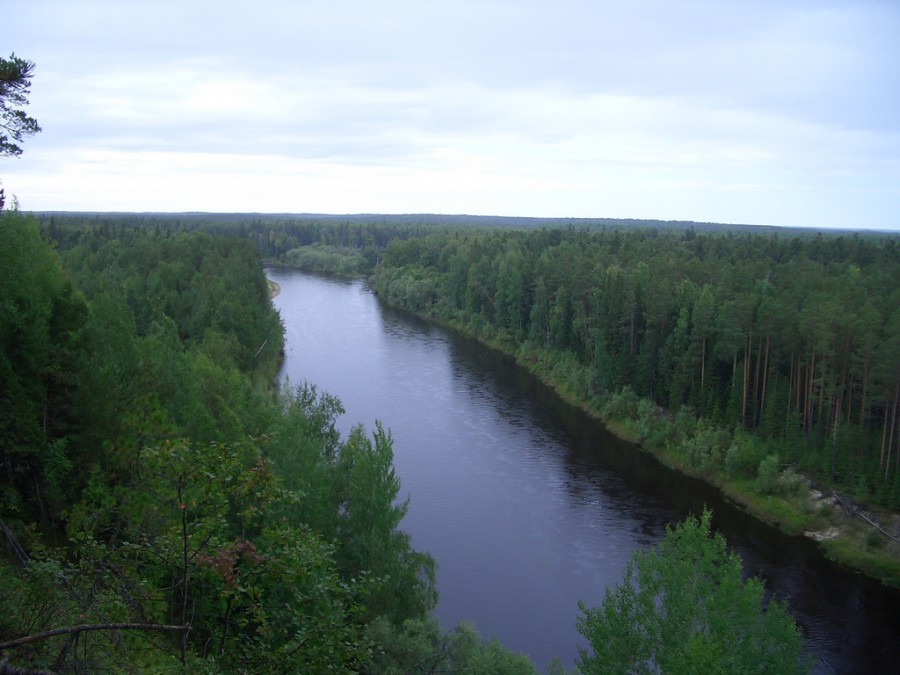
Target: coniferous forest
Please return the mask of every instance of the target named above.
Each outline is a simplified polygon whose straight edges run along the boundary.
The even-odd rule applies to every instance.
[[[436,601],[433,559],[413,547],[399,525],[406,510],[393,469],[390,430],[357,428],[345,439],[334,429],[341,402],[309,385],[283,391],[273,385],[282,349],[282,327],[270,301],[262,262],[364,276],[385,302],[455,326],[516,357],[570,398],[680,468],[718,484],[759,512],[793,528],[817,527],[818,509],[796,499],[814,488],[866,507],[876,524],[862,540],[839,541],[872,576],[896,584],[897,552],[886,515],[900,505],[900,402],[900,263],[896,237],[755,232],[623,223],[476,223],[372,217],[346,220],[307,218],[53,214],[34,217],[7,210],[0,215],[2,367],[2,523],[7,555],[0,566],[0,586],[11,610],[0,621],[0,645],[16,665],[74,671],[83,668],[279,672],[405,672],[412,666],[530,672],[531,664],[463,625],[444,635],[430,612]],[[584,607],[583,635],[605,642],[594,611]],[[799,644],[788,619],[778,629],[795,655]],[[697,540],[666,563],[697,554]],[[585,654],[582,670],[604,665]],[[723,641],[706,655],[733,651]]]
[[[385,302],[453,325],[516,354],[533,370],[550,373],[556,384],[597,409],[640,400],[654,404],[660,417],[689,419],[739,435],[741,444],[763,446],[778,455],[781,467],[794,466],[872,505],[900,507],[900,238],[893,233],[817,232],[799,229],[611,219],[529,219],[423,216],[269,217],[189,215],[164,219],[169,225],[249,238],[269,262],[335,274],[370,276],[373,287]],[[143,226],[160,227],[150,215]],[[55,219],[44,216],[45,227]]]
[[[430,612],[436,601],[433,559],[415,549],[398,526],[406,510],[392,464],[390,430],[356,428],[345,438],[334,429],[341,402],[309,385],[281,391],[274,384],[282,349],[282,325],[272,306],[259,251],[246,239],[147,227],[72,227],[43,237],[36,219],[11,210],[0,213],[0,411],[0,460],[3,466],[0,517],[4,555],[0,563],[0,646],[3,665],[66,672],[396,672],[423,658],[461,668],[483,663],[531,666],[525,659],[483,640],[466,624],[445,635]]]
[[[816,237],[781,239],[776,236],[702,236],[688,230],[674,237],[648,231],[595,233],[555,231],[449,235],[391,242],[373,279],[376,290],[390,303],[466,325],[480,337],[522,346],[533,358],[556,360],[565,380],[598,405],[627,405],[629,392],[658,406],[658,415],[677,415],[686,408],[700,421],[762,439],[783,464],[790,464],[890,508],[900,505],[898,404],[900,393],[900,251],[896,238]],[[715,444],[695,449],[698,463],[748,462],[717,451]]]
[[[335,427],[342,403],[308,382],[295,388],[277,382],[284,333],[262,265],[275,264],[366,278],[385,303],[452,326],[510,354],[571,401],[679,470],[704,478],[759,516],[795,533],[821,535],[827,554],[900,588],[900,253],[896,234],[823,234],[699,223],[488,218],[457,216],[290,216],[179,214],[25,214],[0,190],[0,672],[379,673],[534,673],[533,663],[463,624],[446,633],[432,613],[437,603],[435,561],[400,528],[409,503],[400,499],[390,429],[354,427],[345,437]],[[576,629],[588,642],[576,664],[580,672],[807,672],[811,666],[800,630],[779,598],[767,598],[762,580],[748,578],[705,512],[668,529],[658,547],[634,554],[621,584],[609,586],[598,609],[580,603]],[[24,110],[35,64],[13,55],[0,59],[0,156],[19,156],[21,141],[42,129]]]
[[[374,273],[373,286],[385,302],[446,321],[513,355],[567,397],[599,415],[625,436],[640,442],[667,463],[720,486],[730,497],[790,532],[820,534],[828,554],[894,585],[900,584],[897,509],[900,504],[900,253],[896,235],[763,235],[735,230],[702,234],[690,229],[666,232],[651,228],[580,231],[571,228],[533,231],[456,232],[391,242]],[[835,510],[855,516],[859,528],[845,528],[845,519],[828,519]],[[884,509],[879,517],[864,509]]]
[[[828,555],[894,585],[900,585],[897,509],[900,504],[900,256],[896,233],[833,232],[692,223],[603,219],[557,220],[425,216],[261,217],[214,222],[197,215],[191,226],[250,238],[271,262],[333,274],[366,275],[384,302],[448,324],[512,355],[569,399],[598,415],[624,436],[639,442],[668,464],[720,486],[734,500],[787,531],[820,537]]]

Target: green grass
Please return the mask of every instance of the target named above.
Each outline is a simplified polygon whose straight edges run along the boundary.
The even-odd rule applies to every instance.
[[[838,563],[859,571],[868,576],[878,580],[889,586],[900,588],[900,560],[898,556],[896,544],[872,550],[859,536],[845,535],[821,543],[827,557]]]
[[[775,525],[788,534],[800,535],[805,532],[822,528],[826,525],[825,521],[814,514],[811,509],[803,507],[800,500],[774,495],[761,494],[755,489],[753,480],[742,480],[740,481],[725,481],[720,484],[720,488],[727,497],[760,519]]]

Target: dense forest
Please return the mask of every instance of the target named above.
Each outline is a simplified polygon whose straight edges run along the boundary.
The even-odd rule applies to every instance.
[[[893,508],[900,505],[900,430],[897,426],[900,391],[900,253],[896,239],[822,238],[784,240],[754,236],[660,236],[653,232],[574,233],[556,230],[537,233],[504,232],[479,235],[442,235],[390,244],[374,276],[374,287],[389,303],[463,323],[489,339],[514,341],[538,357],[547,349],[577,372],[566,377],[601,406],[627,388],[673,415],[686,408],[718,427],[746,430],[767,441],[783,460]],[[701,448],[698,462],[726,461],[711,448]]]
[[[789,468],[867,504],[896,510],[900,504],[900,240],[893,234],[832,232],[656,221],[517,219],[421,216],[304,216],[43,214],[39,220],[51,238],[64,239],[64,226],[102,231],[140,227],[153,231],[197,230],[249,239],[268,262],[328,273],[372,276],[373,287],[386,302],[448,323],[517,355],[520,361],[578,401],[608,417],[637,421],[631,435],[683,452],[678,461],[697,472],[789,489],[797,477],[789,473],[777,486],[768,478]],[[762,480],[757,481],[762,460],[767,460]]]
[[[247,240],[145,227],[67,228],[52,240],[42,237],[37,220],[14,211],[0,213],[0,461],[3,465],[0,526],[4,554],[0,560],[0,655],[5,665],[63,672],[111,671],[148,672],[401,672],[420,660],[453,668],[489,667],[529,673],[530,663],[462,625],[445,635],[430,613],[436,601],[433,559],[412,547],[399,524],[406,510],[392,462],[390,430],[357,428],[343,439],[334,427],[341,403],[310,385],[283,391],[274,385],[282,348],[282,325],[272,305],[258,250]]]
[[[893,584],[900,584],[898,534],[895,513],[900,503],[900,264],[896,234],[832,232],[653,221],[442,218],[433,216],[251,217],[194,215],[145,218],[145,227],[176,226],[250,238],[268,261],[326,273],[370,276],[374,290],[388,303],[452,325],[510,353],[560,391],[676,467],[720,485],[732,498],[791,532],[848,532],[822,542],[828,554]],[[844,529],[845,520],[830,518],[835,503],[866,525]],[[122,219],[81,216],[82,226],[111,227]]]
[[[391,241],[373,274],[373,288],[386,302],[453,324],[512,354],[567,395],[612,421],[623,420],[630,436],[660,450],[670,463],[720,484],[796,532],[816,528],[815,507],[806,501],[811,483],[843,503],[857,499],[871,506],[895,511],[900,504],[900,248],[896,236],[814,236],[786,238],[739,233],[701,235],[690,229],[674,234],[651,229],[586,232],[559,230],[457,232]],[[856,561],[878,577],[898,583],[896,526],[888,514],[863,543],[827,542],[838,557],[849,557],[835,547],[855,548]],[[795,497],[792,516],[783,509]]]
[[[455,326],[510,353],[565,394],[688,471],[763,499],[788,499],[815,484],[889,510],[900,504],[897,327],[900,290],[897,239],[885,235],[781,236],[725,228],[720,231],[603,224],[595,228],[516,226],[364,219],[58,214],[4,212],[2,222],[3,289],[3,463],[2,527],[7,554],[0,571],[3,592],[17,609],[0,621],[0,644],[16,664],[65,670],[87,667],[238,671],[333,670],[379,673],[473,667],[501,672],[533,672],[531,664],[463,624],[445,635],[430,613],[436,601],[433,559],[414,549],[399,526],[406,509],[393,468],[390,430],[357,428],[345,439],[334,429],[341,402],[307,385],[288,391],[272,386],[282,347],[282,326],[270,303],[262,261],[367,277],[385,302]],[[853,548],[876,561],[866,571],[893,583],[897,558],[890,532],[879,529]],[[586,607],[579,628],[597,650],[608,641],[597,611]],[[785,646],[796,659],[798,645],[791,621],[779,619]],[[641,602],[629,580],[607,602]],[[763,606],[761,587],[749,585],[747,608]],[[653,563],[669,574],[683,552]],[[604,663],[586,652],[579,666],[585,672]],[[702,648],[728,655],[734,646],[709,642]],[[697,604],[686,596],[664,616]],[[688,659],[698,654],[662,644]]]
[[[229,216],[186,214],[175,216],[42,216],[41,223],[52,231],[57,220],[98,228],[133,227],[195,229],[250,239],[269,262],[329,273],[373,275],[373,288],[390,304],[456,324],[479,337],[529,354],[528,358],[566,362],[573,373],[556,373],[599,408],[627,389],[673,415],[686,408],[698,418],[726,429],[747,431],[776,449],[784,460],[853,491],[856,496],[891,508],[900,507],[900,419],[900,239],[890,233],[812,232],[807,230],[657,221],[399,216]]]
[[[413,216],[379,223],[368,217],[334,220],[220,217],[71,216],[40,221],[6,205],[0,188],[0,519],[1,672],[447,672],[532,673],[533,664],[462,624],[445,635],[431,614],[436,602],[434,559],[415,549],[399,526],[407,509],[394,468],[390,430],[356,427],[343,439],[334,426],[342,404],[308,383],[295,389],[274,387],[284,330],[271,302],[261,258],[346,274],[374,273],[374,286],[392,304],[455,323],[489,341],[507,342],[567,368],[565,382],[604,405],[645,410],[650,400],[682,418],[680,447],[701,466],[719,466],[724,445],[702,423],[753,431],[791,459],[894,507],[898,500],[895,428],[900,391],[896,356],[878,338],[896,334],[897,281],[896,248],[852,245],[798,252],[809,265],[781,270],[796,258],[747,239],[747,251],[700,237],[623,236],[616,221],[581,222],[584,229],[615,227],[610,237],[542,230],[523,235],[501,218],[472,223]],[[780,602],[765,603],[762,582],[742,579],[741,563],[711,531],[709,513],[670,530],[658,551],[638,554],[597,611],[584,605],[577,629],[592,643],[577,663],[581,672],[694,672],[807,671],[801,634]],[[18,142],[41,129],[23,110],[34,63],[13,56],[0,60],[0,155],[20,155]],[[758,458],[735,439],[723,461],[728,471],[754,473],[774,486],[779,454]],[[793,323],[789,316],[830,300],[818,308],[856,313]],[[814,288],[791,292],[791,276],[807,269]],[[879,421],[883,430],[879,461],[872,454]],[[821,459],[830,437],[831,462]]]

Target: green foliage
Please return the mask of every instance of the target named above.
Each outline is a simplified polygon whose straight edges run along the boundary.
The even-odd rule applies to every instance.
[[[401,273],[388,276],[381,276],[379,282],[379,292],[392,304],[403,307],[410,311],[426,314],[430,312],[437,300],[437,288],[435,282],[425,274],[417,274],[413,275]]]
[[[629,564],[623,584],[608,589],[601,607],[589,608],[582,603],[578,629],[590,642],[591,650],[581,649],[578,665],[582,673],[765,673],[803,673],[809,671],[800,632],[782,604],[772,601],[765,607],[763,583],[756,579],[742,580],[741,562],[737,554],[728,553],[724,537],[711,531],[711,514],[706,510],[700,519],[690,518],[668,531],[664,540],[656,549],[636,553]]]
[[[728,475],[733,478],[755,478],[759,467],[765,456],[766,447],[756,439],[744,433],[737,433],[727,451],[725,459],[725,468]]]
[[[90,299],[103,292],[125,300],[133,317],[137,334],[142,337],[166,317],[176,325],[179,340],[187,347],[207,346],[211,354],[229,356],[241,372],[261,371],[268,376],[274,374],[282,344],[280,320],[268,301],[269,292],[258,254],[248,242],[196,233],[164,237],[129,229],[116,236],[101,229],[78,230],[63,254],[64,262]]]
[[[614,419],[637,419],[640,401],[640,397],[636,394],[632,388],[626,386],[619,391],[608,398],[602,409],[603,416]]]
[[[636,416],[638,423],[638,427],[641,440],[646,440],[652,443],[657,443],[662,440],[660,434],[667,422],[663,417],[662,410],[649,399],[644,398],[639,400],[636,411]]]
[[[59,482],[69,461],[69,448],[62,440],[77,421],[68,399],[68,390],[76,369],[77,336],[86,315],[86,306],[66,278],[55,254],[40,238],[36,221],[14,212],[2,212],[0,216],[0,298],[0,463],[3,469],[5,491],[0,496],[0,508],[34,509],[43,520],[52,519],[60,504]],[[44,482],[45,462],[49,457],[51,464],[47,497],[54,503],[49,503],[32,488]]]
[[[0,262],[9,273],[0,276],[0,368],[4,376],[0,399],[0,457],[6,469],[0,503],[2,533],[21,566],[0,565],[0,591],[17,607],[0,618],[0,641],[66,625],[95,624],[97,630],[38,640],[12,653],[15,663],[57,670],[97,669],[154,672],[355,672],[372,659],[366,624],[379,618],[397,622],[422,620],[435,604],[433,559],[412,549],[409,537],[398,529],[407,505],[400,501],[389,432],[378,426],[370,438],[360,427],[343,440],[334,427],[341,403],[308,387],[274,392],[271,383],[282,342],[280,322],[271,305],[258,255],[245,241],[107,227],[84,230],[71,237],[56,231],[66,245],[62,257],[82,292],[76,290],[32,220],[10,212],[0,214]],[[101,628],[113,622],[191,628],[154,634],[152,642],[140,631]]]
[[[4,600],[4,611],[0,617],[0,636],[16,635],[22,632],[31,634],[66,626],[120,622],[129,614],[124,598],[108,585],[102,584],[92,570],[80,563],[67,563],[54,553],[40,552],[40,556],[29,561],[22,570],[4,562],[0,564],[0,595]],[[108,668],[127,670],[149,663],[142,656],[134,637],[120,632],[100,632],[80,638],[65,635],[5,651],[3,656],[19,667],[58,671],[76,666],[81,669]]]
[[[273,423],[271,434],[266,447],[266,455],[275,466],[286,488],[302,497],[296,504],[279,512],[279,516],[294,524],[305,523],[331,540],[336,534],[337,515],[333,467],[340,443],[340,436],[335,427],[336,419],[345,412],[339,400],[327,394],[319,394],[314,386],[306,384],[295,388],[286,385],[281,391],[279,397],[280,414]]]
[[[413,552],[408,534],[399,530],[399,525],[408,508],[408,500],[397,504],[400,485],[393,468],[392,439],[379,423],[371,439],[366,436],[362,427],[356,427],[339,449],[335,464],[337,496],[337,538],[344,543],[338,553],[337,560],[345,574],[356,575],[366,570],[379,581],[366,603],[372,615],[384,615],[397,622],[426,614],[432,610],[437,600],[434,584],[434,562],[429,556]]]
[[[213,216],[51,216],[41,224],[60,252],[41,239],[33,219],[7,211],[0,214],[0,392],[0,457],[5,468],[0,499],[5,537],[41,568],[3,568],[4,589],[16,586],[33,602],[49,584],[27,575],[60,580],[46,598],[59,612],[43,611],[43,626],[72,620],[75,606],[90,620],[124,617],[153,621],[193,621],[188,643],[168,635],[133,657],[143,638],[127,633],[51,641],[16,653],[38,667],[72,667],[72,647],[95,668],[148,670],[276,670],[359,669],[363,662],[407,670],[414,655],[481,669],[526,667],[472,638],[465,627],[435,646],[433,629],[422,622],[435,601],[433,560],[414,549],[398,527],[406,507],[392,468],[390,435],[378,426],[371,436],[359,428],[342,440],[334,427],[341,403],[308,387],[276,393],[270,387],[282,350],[281,324],[270,303],[259,255],[283,262],[292,250],[298,263],[373,273],[372,285],[387,302],[452,323],[516,353],[573,400],[592,401],[639,439],[668,448],[688,465],[713,475],[720,471],[770,494],[790,495],[803,488],[799,475],[781,469],[776,454],[887,506],[900,504],[897,421],[900,249],[892,237],[777,238],[750,234],[677,236],[614,222],[584,224],[604,231],[473,229],[418,216],[393,220]],[[713,671],[727,649],[714,631],[683,638],[677,667]],[[16,612],[0,629],[5,637],[41,623]]]
[[[368,267],[368,262],[360,250],[347,247],[339,247],[317,244],[316,245],[300,247],[290,250],[285,254],[284,263],[293,268],[314,272],[342,276],[356,276],[362,274]]]
[[[650,415],[649,404],[639,412],[623,389],[675,413],[685,404],[729,433],[739,428],[787,453],[809,452],[818,478],[857,487],[865,475],[868,499],[895,494],[897,467],[884,459],[900,451],[900,435],[887,433],[897,422],[899,324],[894,309],[900,296],[900,250],[894,237],[779,238],[753,235],[675,237],[643,228],[603,232],[484,230],[464,234],[427,232],[427,236],[392,241],[374,272],[373,287],[390,304],[437,317],[509,351],[548,350],[541,360],[556,365],[545,377],[566,394],[600,406],[605,416],[633,425],[635,437],[658,445],[670,440],[671,430]],[[724,461],[715,438],[712,445],[693,453],[703,472],[719,472]],[[761,457],[748,468],[739,457],[732,465],[736,476],[755,472]],[[863,455],[853,456],[850,447],[867,448]],[[883,477],[868,484],[878,466]]]
[[[778,480],[780,468],[780,460],[777,454],[769,454],[761,461],[757,470],[757,475],[755,485],[757,490],[763,494],[774,494],[778,489]]]
[[[449,670],[466,671],[488,675],[528,675],[536,672],[533,666],[525,656],[513,653],[507,650],[496,640],[483,642],[474,627],[470,624],[463,622],[449,634],[446,647]]]
[[[434,561],[431,557],[412,548],[409,536],[398,527],[407,509],[408,501],[398,501],[400,484],[393,468],[392,438],[379,423],[370,438],[362,427],[355,427],[346,439],[340,439],[334,428],[335,420],[343,411],[339,401],[327,395],[319,395],[315,388],[307,385],[281,394],[284,414],[275,424],[266,452],[284,478],[285,485],[301,496],[298,502],[279,512],[291,521],[308,523],[329,540],[342,542],[334,554],[343,579],[349,580],[365,572],[372,580],[365,602],[368,618],[384,616],[398,623],[428,614],[436,603]]]
[[[419,672],[432,672],[446,661],[446,655],[443,645],[443,632],[436,617],[430,616],[424,619],[408,619],[399,624],[394,623],[385,616],[374,618],[367,627],[366,637],[373,646],[371,659],[365,670],[372,675],[391,675],[395,673]]]
[[[27,95],[29,91],[34,69],[34,63],[11,54],[8,59],[0,57],[0,155],[18,156],[23,152],[19,145],[25,136],[30,136],[42,131],[35,119],[27,115],[19,107],[28,104]],[[2,200],[0,200],[0,210],[2,210]]]
[[[686,436],[682,442],[682,452],[689,465],[707,471],[714,471],[720,469],[724,462],[727,470],[728,455],[726,453],[732,440],[731,435],[702,419],[690,435]]]
[[[198,568],[190,575],[197,597],[194,621],[198,628],[190,637],[196,652],[213,654],[218,667],[231,671],[304,672],[350,671],[368,658],[368,648],[362,635],[359,596],[366,583],[364,579],[349,584],[341,581],[333,560],[332,549],[311,532],[300,528],[264,528],[257,543],[241,538],[212,547],[197,556]]]
[[[120,600],[125,618],[150,617],[157,623],[192,626],[184,645],[196,654],[206,654],[225,670],[301,671],[335,667],[346,671],[367,658],[367,646],[362,638],[361,603],[368,585],[364,575],[349,581],[340,579],[332,548],[308,528],[281,524],[272,516],[277,506],[292,502],[294,496],[282,490],[270,464],[253,444],[204,444],[176,441],[143,448],[132,464],[135,480],[127,486],[104,486],[98,471],[72,515],[68,536],[77,546],[80,579],[92,579],[93,588]]]
[[[471,624],[463,622],[447,634],[443,635],[436,619],[432,617],[424,620],[408,620],[398,627],[383,619],[378,619],[370,625],[368,636],[375,647],[372,660],[364,671],[373,675],[399,675],[403,673],[466,672],[490,675],[531,675],[536,673],[534,666],[525,656],[510,652],[496,640],[485,641]]]

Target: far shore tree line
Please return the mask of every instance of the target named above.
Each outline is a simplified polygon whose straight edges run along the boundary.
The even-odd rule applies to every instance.
[[[551,230],[534,232],[451,233],[391,242],[374,273],[373,286],[388,303],[463,324],[482,337],[523,347],[539,358],[554,359],[570,370],[563,378],[601,408],[630,392],[659,406],[661,415],[690,415],[703,424],[746,433],[777,456],[779,465],[791,465],[827,484],[840,486],[858,497],[892,508],[900,506],[900,244],[896,237],[826,236],[788,238],[740,234],[698,235],[690,230],[671,236],[652,230],[618,230],[602,233]],[[695,450],[697,463],[725,466],[729,450],[710,438]],[[736,451],[733,470],[754,473],[766,456],[754,461]]]
[[[495,219],[429,216],[296,216],[253,214],[37,214],[43,231],[62,248],[85,236],[106,236],[134,229],[166,237],[185,230],[248,238],[271,266],[283,265],[320,273],[364,277],[384,302],[451,326],[511,355],[568,400],[597,414],[619,434],[637,442],[672,467],[708,481],[756,515],[792,534],[811,533],[827,556],[893,586],[900,585],[900,535],[893,515],[900,506],[900,237],[893,233],[792,231],[776,228],[613,220]]]
[[[406,508],[393,467],[390,430],[357,428],[343,439],[334,428],[341,402],[309,385],[286,391],[271,386],[282,346],[282,327],[270,303],[260,255],[249,242],[201,233],[136,228],[82,229],[55,246],[41,237],[37,219],[10,210],[0,213],[0,263],[12,273],[0,278],[0,370],[3,374],[0,462],[5,466],[0,512],[5,555],[0,564],[0,590],[9,610],[0,618],[0,654],[18,667],[77,672],[95,669],[202,672],[536,672],[526,657],[508,652],[497,640],[483,641],[469,624],[444,633],[431,613],[436,601],[433,559],[414,549],[400,525]],[[783,604],[766,601],[760,581],[742,579],[740,560],[727,552],[707,513],[670,529],[660,550],[636,556],[622,585],[611,587],[601,608],[584,607],[577,628],[590,642],[576,664],[580,672],[625,672],[646,668],[779,668],[783,672],[806,672],[802,637]],[[558,662],[548,672],[564,673]]]
[[[665,224],[586,221],[582,229],[545,220],[522,219],[486,227],[478,221],[443,221],[436,217],[392,219],[388,216],[340,218],[212,215],[128,216],[43,214],[39,219],[48,236],[65,241],[64,223],[97,232],[136,227],[163,233],[195,228],[252,240],[267,261],[332,274],[371,276],[373,287],[387,303],[450,323],[531,360],[599,409],[651,418],[650,410],[636,411],[640,401],[651,402],[664,416],[692,421],[706,432],[691,450],[696,468],[725,470],[727,459],[734,478],[755,479],[764,460],[782,470],[791,467],[858,500],[889,508],[900,507],[900,241],[896,235],[869,233],[789,233],[728,228],[656,227]],[[711,428],[726,430],[731,437],[714,435]]]
[[[865,436],[891,411],[891,435],[882,444],[883,481],[869,486],[874,498],[896,499],[895,439],[897,383],[885,375],[885,356],[836,320],[808,343],[779,346],[782,324],[765,322],[760,307],[784,279],[755,268],[756,291],[709,299],[717,278],[683,276],[675,288],[655,281],[695,266],[676,246],[653,249],[650,235],[500,231],[488,233],[450,226],[358,222],[323,228],[314,220],[306,235],[317,251],[304,250],[289,222],[277,235],[269,219],[237,224],[242,240],[192,231],[169,219],[72,217],[37,219],[6,208],[0,189],[0,458],[4,471],[0,494],[0,598],[0,670],[195,672],[535,672],[532,663],[464,624],[445,634],[431,613],[437,599],[433,558],[414,549],[400,526],[409,502],[400,501],[389,430],[356,428],[344,439],[334,428],[341,403],[309,384],[290,390],[273,385],[283,345],[283,327],[270,301],[261,258],[352,273],[374,272],[374,286],[396,306],[463,323],[482,336],[534,345],[573,367],[570,375],[593,395],[620,402],[629,393],[779,439],[800,423],[808,452],[821,452],[824,438],[832,437],[831,480],[869,476],[874,462],[865,452],[851,462],[837,448],[849,432]],[[707,512],[669,530],[659,549],[634,556],[623,583],[608,590],[601,608],[584,607],[577,628],[591,642],[576,664],[581,672],[807,672],[801,635],[782,603],[765,601],[761,581],[742,579],[740,559],[728,553]],[[24,111],[34,64],[13,56],[0,60],[0,155],[20,155],[22,138],[41,129]],[[895,290],[895,249],[868,249],[869,259],[854,244],[854,254],[833,259],[865,308],[864,328],[882,328],[884,297],[865,296],[875,275]],[[698,259],[726,260],[729,251],[708,242]],[[765,405],[767,395],[788,412],[774,416]],[[672,306],[654,297],[666,289],[678,298]],[[790,354],[788,385],[783,385],[785,350]],[[222,229],[215,219],[192,229]],[[720,322],[717,300],[731,308]],[[893,409],[883,393],[895,385]]]

